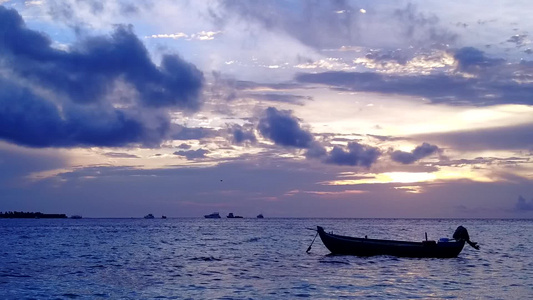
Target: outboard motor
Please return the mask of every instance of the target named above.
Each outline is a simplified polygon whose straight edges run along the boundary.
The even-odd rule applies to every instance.
[[[475,242],[471,242],[469,236],[468,232],[466,228],[462,226],[459,226],[456,230],[453,235],[453,238],[459,241],[463,240],[467,242],[470,246],[478,250],[479,250],[480,247]]]

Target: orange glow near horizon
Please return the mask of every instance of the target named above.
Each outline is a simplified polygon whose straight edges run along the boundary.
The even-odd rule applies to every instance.
[[[430,182],[452,180],[466,179],[479,182],[492,182],[496,180],[484,174],[470,170],[453,170],[448,167],[445,167],[435,173],[421,172],[388,172],[377,174],[368,174],[368,178],[346,179],[329,181],[320,183],[326,185],[337,185],[335,186],[346,185],[373,184],[379,184],[398,183],[402,184]],[[421,193],[422,191],[421,187],[417,186],[403,186],[396,189],[404,189],[409,190],[410,193]]]

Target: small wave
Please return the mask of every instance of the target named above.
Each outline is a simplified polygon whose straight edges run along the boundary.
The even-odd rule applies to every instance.
[[[86,267],[89,269],[103,269],[107,267],[105,265],[101,265],[102,264],[98,265],[95,265]]]
[[[109,295],[104,293],[96,293],[94,294],[93,295],[93,296],[98,297],[105,297],[105,298],[109,297]]]
[[[329,260],[321,260],[318,262],[322,263],[333,264],[339,264],[350,265],[350,263],[348,262],[343,261]]]
[[[213,257],[214,256],[210,256],[208,257],[195,257],[190,259],[190,260],[195,261],[222,261],[222,259]]]
[[[0,274],[0,277],[7,277],[24,278],[31,278],[31,276],[29,275],[13,274]]]
[[[71,293],[66,293],[61,296],[68,298],[73,299],[80,297],[80,295]]]

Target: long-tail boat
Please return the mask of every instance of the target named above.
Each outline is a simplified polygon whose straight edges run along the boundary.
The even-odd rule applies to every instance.
[[[404,241],[377,239],[363,238],[344,236],[326,232],[323,227],[317,226],[317,233],[328,250],[333,254],[365,256],[384,255],[388,255],[402,257],[430,258],[450,258],[457,257],[464,247],[465,242],[476,249],[480,249],[477,243],[471,242],[466,228],[459,226],[455,232],[452,239],[443,238],[438,241],[427,240],[427,234],[425,241],[419,242]]]

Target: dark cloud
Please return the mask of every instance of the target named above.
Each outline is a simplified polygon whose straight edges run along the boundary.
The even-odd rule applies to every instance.
[[[191,150],[185,151],[182,150],[174,152],[174,155],[183,156],[187,158],[187,160],[191,160],[200,159],[206,158],[205,154],[209,153],[209,151],[204,149],[199,149],[195,150]]]
[[[468,130],[455,132],[428,134],[413,136],[413,138],[420,139],[433,142],[450,147],[457,150],[473,151],[482,150],[528,150],[533,149],[533,124],[525,124],[514,126],[490,128],[486,129]]]
[[[314,141],[316,142],[312,142],[305,155],[307,159],[319,159],[327,156],[327,151],[323,145],[318,142]]]
[[[345,149],[339,146],[334,146],[332,150],[328,152],[322,144],[314,139],[313,135],[308,131],[301,128],[299,119],[291,115],[291,111],[280,111],[270,106],[266,111],[266,116],[261,119],[258,126],[259,132],[265,137],[273,141],[278,145],[298,148],[307,150],[305,154],[306,158],[311,159],[319,159],[325,163],[332,164],[350,166],[359,166],[370,167],[377,160],[381,153],[378,148],[360,144],[356,142],[349,142]]]
[[[369,168],[373,163],[375,163],[381,154],[380,149],[366,145],[363,145],[356,142],[348,143],[346,150],[339,146],[335,146],[327,155],[323,160],[327,163],[331,164],[353,166],[361,166]]]
[[[293,116],[290,111],[280,111],[273,107],[269,107],[265,112],[265,116],[259,120],[258,131],[266,138],[271,140],[278,145],[299,148],[309,148],[314,139],[311,133],[300,126],[299,119]]]
[[[398,162],[404,164],[410,164],[423,158],[431,155],[439,151],[439,147],[432,145],[428,143],[423,143],[422,145],[418,146],[411,152],[406,152],[398,150],[391,152],[390,155],[393,161]]]
[[[187,150],[191,148],[193,146],[183,143],[179,145],[178,148],[181,149]]]
[[[526,45],[528,40],[528,35],[526,34],[516,34],[518,35],[514,35],[507,40],[507,42],[516,44],[517,48],[520,48]]]
[[[83,107],[76,105],[66,106],[60,111],[55,104],[34,94],[28,89],[19,86],[12,82],[5,82],[0,79],[0,138],[13,143],[33,147],[62,147],[85,146],[122,146],[132,143],[139,143],[147,146],[159,143],[164,137],[164,133],[169,125],[168,120],[162,119],[156,128],[151,128],[135,117],[124,111],[91,106]]]
[[[253,144],[257,142],[257,139],[253,130],[251,129],[247,129],[241,126],[236,125],[231,128],[230,131],[232,135],[232,142],[235,144],[242,144],[248,141],[249,142]]]
[[[504,59],[494,59],[486,57],[483,51],[477,49],[472,47],[464,47],[454,52],[454,57],[458,65],[457,68],[461,71],[474,72],[476,73],[483,69],[500,65],[504,63]]]
[[[524,197],[520,196],[519,197],[516,204],[515,205],[515,210],[518,211],[533,211],[533,199],[527,201]]]
[[[4,67],[16,74],[55,92],[67,95],[75,102],[84,103],[98,102],[113,88],[113,84],[119,79],[124,80],[139,92],[140,104],[147,106],[156,107],[175,106],[194,110],[199,107],[199,93],[203,83],[203,74],[195,67],[174,55],[165,55],[159,68],[150,59],[148,51],[133,32],[131,27],[117,26],[111,37],[101,36],[88,38],[74,45],[69,52],[52,48],[50,39],[41,33],[28,29],[21,17],[16,11],[0,7],[0,53]]]
[[[101,36],[88,38],[76,44],[68,51],[53,49],[51,40],[42,33],[28,29],[20,15],[16,11],[0,6],[0,69],[4,75],[0,80],[0,138],[18,144],[34,147],[111,146],[122,146],[134,143],[150,146],[158,145],[165,138],[170,126],[169,116],[164,112],[157,112],[148,108],[171,107],[192,110],[198,109],[200,105],[200,93],[203,83],[203,74],[192,65],[173,55],[164,56],[160,68],[153,64],[145,47],[132,31],[130,27],[118,26],[110,37]],[[139,95],[115,95],[120,82],[124,82]],[[125,104],[119,109],[115,104]]]

